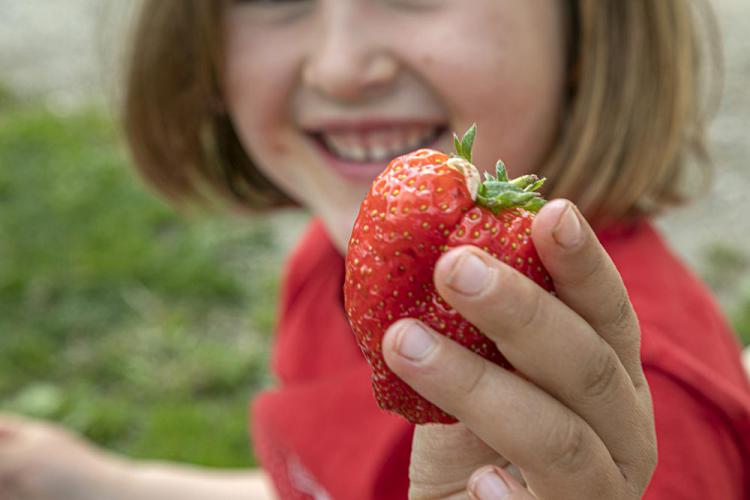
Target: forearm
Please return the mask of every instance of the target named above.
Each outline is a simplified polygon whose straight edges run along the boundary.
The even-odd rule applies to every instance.
[[[123,500],[137,499],[142,500],[169,500],[173,499],[186,500],[203,500],[208,498],[218,500],[256,500],[270,500],[276,498],[266,474],[261,469],[226,471],[192,466],[158,462],[131,463],[122,488]]]

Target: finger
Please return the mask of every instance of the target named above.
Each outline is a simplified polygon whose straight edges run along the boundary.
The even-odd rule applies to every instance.
[[[383,351],[386,362],[393,371],[421,395],[457,418],[479,437],[499,453],[523,470],[531,488],[542,498],[587,498],[585,492],[600,487],[612,492],[622,491],[626,483],[599,437],[581,418],[554,398],[533,384],[490,362],[446,337],[438,334],[416,320],[400,320],[389,329],[383,339]],[[427,335],[428,341],[422,342],[419,335]]]
[[[640,454],[650,437],[642,431],[644,421],[648,420],[649,409],[641,402],[617,354],[582,318],[563,303],[514,269],[493,258],[480,249],[470,245],[450,250],[438,261],[435,271],[435,285],[441,296],[463,316],[494,342],[511,364],[533,382],[571,409],[590,425],[607,446],[614,461],[627,469],[642,467]],[[465,285],[471,283],[474,287],[469,294]]]
[[[558,297],[581,316],[617,353],[635,386],[640,388],[646,384],[640,361],[640,336],[638,322],[620,275],[616,268],[589,225],[572,203],[566,200],[558,199],[550,202],[539,211],[532,226],[532,238],[540,258],[553,280]]]
[[[488,465],[479,469],[473,473],[468,482],[467,490],[471,498],[477,500],[532,500],[535,498],[525,487],[518,483],[515,477],[507,471],[498,466]]]

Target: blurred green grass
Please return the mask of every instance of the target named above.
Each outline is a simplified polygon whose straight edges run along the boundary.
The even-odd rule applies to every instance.
[[[180,216],[144,188],[131,169],[110,119],[102,110],[86,109],[62,115],[39,106],[14,102],[5,92],[0,102],[0,409],[59,421],[106,447],[135,457],[179,460],[211,466],[247,466],[255,464],[247,437],[247,404],[254,393],[269,384],[267,367],[270,333],[273,324],[281,255],[269,220],[258,218],[233,219],[206,215]]]

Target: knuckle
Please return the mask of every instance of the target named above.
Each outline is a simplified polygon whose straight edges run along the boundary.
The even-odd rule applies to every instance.
[[[514,269],[501,267],[495,268],[492,283],[473,306],[471,320],[483,333],[496,342],[502,338],[503,343],[512,340],[515,334],[519,334],[531,328],[539,321],[539,317],[543,312],[544,304],[542,295],[544,292],[540,289],[529,279]],[[498,330],[501,324],[502,331]]]
[[[588,461],[588,454],[585,429],[574,417],[568,416],[561,420],[561,422],[552,428],[551,435],[547,438],[546,460],[549,466],[552,468],[565,473],[570,473],[578,471],[585,467]]]
[[[651,481],[653,475],[658,462],[658,455],[655,443],[649,443],[641,449],[638,463],[628,469],[632,472],[629,474],[624,470],[622,465],[619,465],[622,474],[631,490],[636,493],[639,499]]]
[[[641,447],[640,458],[638,463],[639,477],[640,481],[638,481],[639,485],[645,488],[645,487],[650,481],[658,462],[658,451],[656,443],[656,438],[653,429],[649,429],[647,435],[643,437],[643,443]]]
[[[653,414],[653,405],[650,387],[642,368],[640,369],[633,380],[633,384],[639,399],[642,403],[644,408]]]
[[[630,329],[635,325],[637,325],[637,321],[635,321],[635,315],[629,297],[623,288],[616,299],[615,315],[612,321],[612,325],[615,329],[622,330]]]
[[[570,255],[571,262],[570,271],[555,277],[556,284],[566,287],[572,287],[584,285],[598,279],[602,272],[606,271],[606,261],[602,255],[598,253],[592,255],[588,253],[586,245],[581,247],[584,254],[576,253]]]
[[[516,328],[522,331],[528,329],[535,321],[541,313],[542,305],[542,299],[539,291],[531,287],[529,282],[519,279],[519,281],[524,281],[523,286],[524,290],[523,294],[526,298],[525,303],[525,307],[521,307],[517,313],[517,319]]]
[[[608,399],[617,394],[619,376],[619,361],[612,348],[607,345],[602,341],[604,348],[597,349],[587,364],[581,383],[581,393],[586,400],[595,400]]]
[[[498,280],[499,284],[494,294],[491,307],[499,311],[502,315],[505,324],[509,326],[511,331],[524,331],[531,327],[540,315],[542,307],[542,298],[541,294],[534,284],[524,276],[514,270],[509,270]]]
[[[641,406],[636,413],[635,420],[641,423],[639,431],[631,441],[634,452],[630,460],[623,462],[617,462],[618,467],[628,486],[635,492],[641,494],[650,482],[658,462],[658,451],[653,416],[650,411],[645,411]]]
[[[482,360],[481,362],[474,364],[475,368],[473,368],[466,379],[466,382],[459,387],[459,396],[463,402],[471,401],[477,399],[486,380],[488,373],[488,363]]]

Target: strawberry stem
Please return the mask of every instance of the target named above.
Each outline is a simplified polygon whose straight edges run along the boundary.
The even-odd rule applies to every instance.
[[[479,185],[476,199],[476,203],[487,208],[496,214],[501,210],[515,208],[521,208],[536,213],[547,201],[537,192],[546,180],[532,174],[524,175],[514,179],[508,179],[507,170],[502,160],[496,163],[496,173],[494,177],[489,173],[485,172],[485,182]],[[477,126],[475,122],[464,135],[461,139],[454,132],[454,144],[457,156],[471,163],[472,159],[472,150],[477,132]]]
[[[501,210],[515,208],[521,208],[536,213],[546,202],[537,191],[543,184],[545,179],[532,174],[523,176],[513,179],[508,179],[506,167],[502,161],[498,161],[496,165],[496,174],[494,178],[490,173],[485,173],[485,182],[479,186],[477,194],[476,203],[487,208],[496,214]]]

